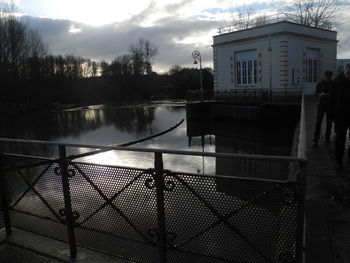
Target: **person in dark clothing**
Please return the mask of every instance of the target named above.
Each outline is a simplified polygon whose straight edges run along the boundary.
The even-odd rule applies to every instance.
[[[324,79],[317,84],[315,94],[318,98],[317,112],[315,129],[313,141],[315,145],[317,145],[319,140],[321,131],[321,127],[324,115],[326,115],[326,126],[325,139],[328,144],[330,141],[330,137],[331,133],[332,123],[329,117],[330,98],[330,94],[333,83],[332,80],[332,72],[330,71],[325,71],[324,74]]]
[[[334,86],[331,91],[330,104],[330,111],[331,119],[335,124],[336,139],[335,140],[335,160],[337,164],[337,168],[341,169],[343,162],[343,158],[345,147],[346,135],[349,128],[350,130],[350,63],[345,66],[344,72],[339,75],[334,81]],[[347,153],[350,160],[350,148]]]

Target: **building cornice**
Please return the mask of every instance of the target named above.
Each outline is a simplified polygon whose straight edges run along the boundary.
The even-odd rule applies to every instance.
[[[278,21],[280,22],[271,23],[259,26],[256,26],[245,29],[238,30],[230,32],[220,34],[213,36],[216,37],[232,34],[248,31],[252,31],[257,29],[261,29],[261,28],[274,26],[280,24],[286,24],[295,25],[306,28],[310,28],[315,29],[321,31],[325,31],[330,32],[337,33],[337,31],[323,28],[310,26],[308,25],[304,25],[299,23],[288,21]]]
[[[305,34],[301,34],[288,31],[280,31],[282,32],[278,32],[270,34],[266,34],[258,36],[245,38],[229,41],[224,42],[215,44],[212,45],[212,47],[224,46],[232,44],[240,43],[249,41],[253,41],[263,39],[267,39],[270,37],[287,36],[291,36],[300,38],[304,38],[321,41],[338,43],[338,40],[337,40],[326,38],[312,36]]]

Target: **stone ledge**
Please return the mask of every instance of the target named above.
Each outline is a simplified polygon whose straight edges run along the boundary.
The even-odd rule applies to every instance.
[[[67,243],[63,242],[39,235],[35,234],[19,229],[12,227],[12,234],[6,238],[6,234],[4,228],[0,230],[0,242],[1,246],[11,245],[23,249],[28,250],[46,258],[52,259],[53,262],[71,262],[69,254],[69,246]],[[110,263],[132,263],[134,262],[123,259],[118,258],[104,254],[91,250],[79,247],[77,247],[77,258],[74,262],[78,263],[82,262],[87,263],[95,263],[99,262]]]

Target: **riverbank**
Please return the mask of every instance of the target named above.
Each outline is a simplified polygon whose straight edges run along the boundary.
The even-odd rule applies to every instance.
[[[45,112],[52,111],[56,112],[65,111],[90,110],[109,109],[131,108],[140,107],[145,107],[166,105],[169,106],[186,106],[186,100],[182,99],[170,99],[165,97],[163,98],[155,98],[151,100],[136,100],[120,102],[108,102],[97,104],[85,104],[81,103],[69,104],[64,104],[57,102],[46,104],[36,104],[20,103],[10,102],[0,103],[0,116],[10,116],[14,115],[31,113],[36,112]]]

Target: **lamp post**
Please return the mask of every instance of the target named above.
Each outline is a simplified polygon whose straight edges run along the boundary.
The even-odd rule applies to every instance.
[[[194,64],[197,64],[198,63],[197,60],[198,59],[200,67],[200,88],[201,98],[201,102],[203,102],[203,91],[202,74],[202,70],[201,55],[199,51],[197,50],[196,50],[192,52],[192,56],[194,59]]]

